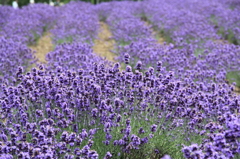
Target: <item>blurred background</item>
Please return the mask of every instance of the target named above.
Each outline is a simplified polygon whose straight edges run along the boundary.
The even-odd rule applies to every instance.
[[[61,3],[67,3],[71,1],[82,1],[89,2],[95,4],[101,3],[102,2],[117,1],[123,1],[121,0],[60,0]],[[28,5],[30,2],[30,0],[18,0],[18,3],[19,7],[26,5]],[[13,0],[0,0],[0,5],[12,5]],[[49,4],[51,2],[55,2],[58,0],[35,0],[35,3],[47,3]],[[130,0],[133,1],[140,1],[138,0]]]

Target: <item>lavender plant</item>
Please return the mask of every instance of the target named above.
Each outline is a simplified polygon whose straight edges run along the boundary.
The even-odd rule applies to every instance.
[[[59,9],[59,18],[56,23],[55,27],[51,30],[54,36],[54,40],[56,44],[61,43],[59,44],[66,42],[76,42],[89,43],[91,46],[93,43],[93,39],[96,38],[98,29],[99,28],[98,19],[97,15],[93,13],[95,12],[93,7],[91,4],[78,2],[72,2],[68,4],[67,4]]]
[[[51,7],[47,5],[35,4],[37,5],[30,5],[18,10],[14,10],[11,14],[11,11],[7,20],[2,27],[2,31],[4,35],[10,38],[15,38],[13,37],[17,36],[22,37],[21,42],[29,44],[31,44],[35,43],[38,38],[43,34],[44,28],[50,27],[53,24],[55,15],[54,12],[54,8]],[[46,12],[42,12],[41,10],[46,10]]]
[[[10,39],[3,36],[4,37],[0,37],[0,57],[1,55],[0,62],[0,79],[1,77],[0,83],[2,84],[6,82],[9,83],[16,81],[15,76],[16,71],[18,70],[17,66],[22,66],[24,70],[28,70],[26,69],[32,64],[30,63],[34,62],[34,57],[31,50],[27,48],[28,47],[20,42],[14,41],[14,39]]]

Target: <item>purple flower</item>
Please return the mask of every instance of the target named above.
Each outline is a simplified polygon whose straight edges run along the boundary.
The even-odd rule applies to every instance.
[[[144,134],[145,132],[142,127],[140,128],[138,133],[140,134]]]
[[[164,155],[161,159],[170,159],[172,158],[168,155]]]
[[[130,124],[131,120],[129,119],[127,119],[126,122],[126,126],[130,126]]]
[[[108,159],[112,158],[112,154],[109,152],[108,151],[104,157],[104,159]]]
[[[153,124],[151,127],[151,132],[156,132],[157,126],[158,125]]]
[[[91,159],[98,159],[98,155],[96,151],[92,150],[88,153],[88,158]]]
[[[148,143],[149,140],[148,137],[145,137],[141,139],[141,144],[145,144]]]

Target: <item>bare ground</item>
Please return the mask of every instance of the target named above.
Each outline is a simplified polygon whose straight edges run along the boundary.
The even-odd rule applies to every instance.
[[[101,25],[100,31],[98,35],[98,38],[94,40],[94,42],[93,51],[98,55],[102,57],[104,57],[108,60],[114,62],[116,62],[114,58],[115,58],[116,55],[111,51],[114,50],[115,41],[112,38],[112,34],[107,24],[103,22],[100,22],[100,27]]]
[[[164,38],[163,38],[159,36],[158,39],[157,39],[159,44],[164,44],[165,41]]]
[[[152,27],[150,23],[148,21],[144,20],[145,24],[145,25],[150,27],[150,30],[152,34],[152,36],[156,38],[158,43],[162,45],[164,44],[165,40],[160,33],[156,32]]]
[[[52,41],[50,36],[52,35],[49,33],[45,33],[38,41],[36,45],[29,46],[29,48],[33,50],[34,52],[35,50],[35,54],[34,54],[38,60],[38,61],[42,63],[46,63],[46,62],[45,58],[47,53],[51,52],[54,48]]]

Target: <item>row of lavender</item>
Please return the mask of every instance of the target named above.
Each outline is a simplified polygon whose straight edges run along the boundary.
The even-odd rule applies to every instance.
[[[118,51],[120,55],[118,58],[121,62],[125,62],[125,55],[128,56],[127,54],[133,57],[130,61],[131,66],[135,67],[139,59],[145,68],[149,66],[156,66],[157,61],[161,61],[166,68],[166,70],[174,71],[176,76],[181,79],[189,76],[191,81],[207,82],[211,81],[224,82],[227,72],[235,71],[239,71],[240,60],[239,45],[226,44],[218,43],[205,36],[197,38],[205,41],[201,48],[202,50],[200,55],[196,55],[196,47],[202,46],[198,43],[192,42],[187,43],[188,37],[184,35],[184,43],[180,43],[176,42],[176,44],[162,45],[156,44],[155,36],[151,36],[151,29],[137,16],[142,16],[149,6],[144,3],[134,3],[130,6],[129,3],[116,3],[114,4],[104,4],[98,7],[98,11],[101,17],[107,21],[110,26],[113,33],[113,38],[119,43],[118,47]],[[192,29],[193,34],[198,34],[198,29],[194,30]],[[107,19],[104,18],[104,14],[109,15]],[[110,5],[115,5],[113,10]],[[203,26],[200,22],[196,25]],[[155,3],[147,3],[151,6]],[[207,29],[206,33],[211,33]],[[153,13],[149,10],[148,14]],[[178,29],[181,31],[185,29]],[[194,19],[196,21],[198,17]],[[214,36],[218,36],[215,33]]]
[[[16,82],[14,79],[14,75],[17,70],[17,66],[22,66],[25,71],[29,69],[37,60],[34,55],[34,52],[27,48],[28,45],[35,45],[37,40],[46,32],[50,32],[52,35],[54,44],[57,45],[61,43],[74,41],[76,42],[87,43],[86,49],[88,49],[92,46],[94,37],[96,37],[98,29],[98,19],[96,14],[89,14],[94,10],[91,9],[92,5],[84,3],[80,3],[76,4],[71,4],[61,7],[55,8],[44,4],[40,4],[30,5],[17,10],[7,6],[1,6],[0,11],[0,39],[1,43],[0,52],[1,59],[0,60],[0,73],[1,83],[10,82]],[[51,59],[53,59],[53,55],[51,55]],[[90,28],[87,26],[93,26]]]
[[[23,68],[19,67],[16,77],[17,85],[11,87],[3,85],[3,94],[1,98],[1,157],[12,158],[18,154],[18,158],[128,158],[158,158],[170,153],[173,158],[182,158],[181,143],[188,145],[192,143],[201,143],[203,138],[204,143],[200,145],[195,144],[188,147],[183,147],[185,158],[209,158],[213,157],[220,158],[232,158],[239,150],[239,99],[232,90],[234,88],[224,83],[227,62],[220,58],[212,63],[207,61],[203,57],[199,59],[193,55],[191,48],[180,49],[173,45],[159,46],[151,35],[151,30],[136,15],[142,14],[142,3],[105,3],[95,7],[82,3],[72,3],[58,10],[64,10],[53,27],[54,40],[57,44],[62,41],[76,42],[80,43],[58,45],[55,50],[47,55],[48,64],[32,70],[28,74],[23,74]],[[80,20],[86,16],[81,12],[92,7],[110,26],[114,37],[118,43],[121,60],[127,64],[138,64],[134,68],[127,66],[125,71],[120,71],[120,63],[108,68],[109,63],[94,55],[90,47],[92,43],[91,39],[96,36],[97,20],[95,12],[83,22]],[[238,52],[234,46],[226,47],[223,57],[234,57]],[[213,49],[205,53],[211,56],[212,50],[216,49],[214,44]],[[191,68],[194,64],[199,67],[197,71]],[[84,24],[90,25],[95,29],[84,27]],[[229,55],[227,49],[236,51]],[[73,11],[76,16],[72,16],[69,10]],[[207,75],[209,69],[212,76]],[[211,78],[215,73],[216,79]],[[222,68],[215,68],[218,64]],[[82,45],[83,41],[89,43]],[[135,55],[140,59],[134,59]],[[201,73],[201,69],[207,71]],[[77,11],[79,7],[83,9]]]
[[[221,68],[224,68],[228,74],[228,80],[232,81],[231,77],[233,73],[235,80],[240,80],[240,76],[238,68],[239,64],[239,45],[232,45],[223,39],[226,39],[235,44],[239,44],[239,21],[240,17],[239,10],[239,5],[232,6],[237,3],[234,1],[220,1],[216,0],[203,2],[199,1],[173,1],[175,0],[167,1],[155,1],[153,0],[144,5],[144,15],[153,25],[157,30],[161,30],[164,35],[174,43],[176,47],[181,47],[188,48],[189,52],[193,52],[196,56],[200,55],[199,58],[210,59],[211,64],[204,67],[208,69],[218,69],[222,72]],[[204,60],[203,63],[208,64]],[[240,82],[236,83],[240,86]]]
[[[168,1],[160,1],[152,0],[148,1],[144,8],[144,13],[148,20],[158,29],[164,31],[165,34],[169,34],[170,38],[178,45],[181,46],[188,42],[198,44],[203,43],[209,40],[216,40],[220,38],[226,38],[224,37],[232,35],[234,39],[231,39],[233,43],[239,44],[240,35],[239,24],[239,20],[240,16],[238,7],[232,8],[221,1],[217,0],[200,2],[202,1],[190,1],[186,0],[178,1],[174,0]],[[219,36],[218,33],[222,33]]]
[[[127,44],[128,43],[133,40],[140,41],[145,37],[149,36],[149,31],[147,31],[147,29],[140,30],[143,28],[147,28],[143,25],[141,26],[143,23],[135,18],[130,14],[126,16],[120,17],[122,16],[117,16],[119,15],[119,11],[123,9],[121,7],[116,15],[112,17],[112,21],[108,19],[109,25],[113,27],[112,28],[116,27],[117,28],[121,28],[120,30],[116,29],[114,33],[114,28],[113,30],[114,38],[119,41],[119,43]],[[219,152],[219,150],[215,147],[212,148],[217,152],[216,152],[212,154],[205,154],[205,156],[209,157],[210,155],[215,156],[213,155],[220,157],[222,152]],[[204,85],[200,83],[200,87],[206,86],[205,87],[207,88],[201,88],[205,93],[207,92],[211,94],[211,92],[209,92],[209,88],[213,87],[214,90],[215,88],[215,86],[210,86]],[[126,140],[125,143],[126,148],[125,148],[122,149],[125,151],[131,151],[127,149],[128,148],[132,149],[131,148],[132,143],[127,144],[127,140],[129,140],[125,138],[127,137],[123,137],[122,140]],[[218,79],[222,79],[217,82],[223,82],[224,78],[225,80],[225,76],[224,74]],[[229,150],[227,149],[223,150],[222,148],[223,153],[226,155],[228,152]],[[108,136],[106,133],[106,139],[105,144],[109,144],[107,137]],[[129,27],[136,32],[131,32],[128,30],[128,28]],[[202,158],[204,154],[198,154],[201,152],[196,152],[197,154],[195,155],[202,155]],[[236,147],[231,147],[233,148],[228,148],[233,150],[232,152],[234,153],[234,148]],[[191,149],[195,150],[196,149],[196,145],[193,145],[195,146]],[[203,75],[202,80],[206,81],[205,80],[206,76],[205,78]],[[127,64],[128,62],[128,57],[127,55],[126,62]],[[188,78],[185,82],[189,83],[189,79]],[[232,105],[238,106],[238,103],[236,103]],[[212,153],[213,150],[212,151],[211,149],[207,151],[211,151],[208,153]],[[140,64],[138,69],[141,70],[141,66]],[[128,67],[128,71],[131,70],[131,69],[132,68]],[[136,27],[132,24],[137,24],[137,27]],[[119,21],[119,23],[115,22],[115,20]],[[202,149],[205,148],[206,145],[204,145]],[[186,155],[187,155],[188,151],[185,151]],[[118,9],[114,8],[114,12],[115,11]],[[139,34],[133,34],[137,32]],[[175,47],[171,46],[169,47],[173,48]],[[187,76],[183,76],[184,79]],[[223,87],[226,87],[226,85],[223,85]],[[217,112],[220,114],[223,112]],[[211,135],[213,136],[217,135],[215,134]],[[133,5],[132,8],[130,9],[134,9]],[[112,6],[114,4],[111,4],[111,8]],[[156,59],[156,56],[153,56],[153,58],[155,57]],[[158,152],[158,151],[156,148],[156,152]],[[219,146],[223,146],[221,145],[216,145]],[[125,19],[125,23],[123,22]],[[154,39],[150,39],[151,41]],[[201,129],[203,126],[199,128]],[[192,154],[192,156],[194,155],[196,154]],[[160,66],[158,67],[161,67],[161,63]],[[227,154],[229,155],[231,155],[232,154]],[[101,12],[103,12],[102,9]],[[125,27],[123,26],[127,26],[127,27]],[[138,27],[139,29],[139,30],[137,29]],[[209,96],[207,95],[206,95],[207,97]],[[238,111],[237,109],[236,113]],[[121,6],[123,5],[122,3]],[[234,99],[236,98],[235,96]],[[130,18],[130,22],[129,20]],[[139,27],[140,25],[140,29]],[[122,29],[123,27],[123,31]]]
[[[240,54],[239,51],[239,45],[227,44],[229,43],[223,39],[226,39],[235,44],[239,44],[239,21],[240,17],[239,10],[239,5],[232,6],[232,4],[238,4],[234,1],[220,1],[216,0],[203,2],[199,1],[156,1],[152,0],[145,3],[143,9],[144,15],[157,30],[161,30],[162,34],[173,43],[175,44],[175,47],[183,47],[188,54],[192,54],[192,51],[197,57],[208,61],[201,61],[203,64],[205,69],[218,71],[214,74],[218,74],[217,72],[223,72],[222,68],[226,71],[228,80],[233,81],[232,78],[235,78],[235,82],[237,80],[237,85],[240,86],[239,61]],[[197,64],[192,70],[196,70],[199,68]]]
[[[5,18],[1,22],[1,52],[3,59],[1,65],[2,87],[0,104],[1,106],[0,142],[1,148],[0,152],[1,158],[73,158],[73,154],[76,158],[99,158],[96,151],[90,150],[93,144],[92,140],[98,126],[93,124],[93,128],[89,130],[89,122],[80,123],[86,118],[90,118],[90,114],[93,108],[91,95],[88,89],[92,89],[92,84],[100,81],[93,81],[95,72],[99,64],[100,70],[100,75],[109,72],[103,68],[111,63],[102,60],[102,58],[95,56],[92,52],[93,39],[96,35],[98,30],[98,19],[97,14],[91,14],[93,6],[86,3],[71,3],[65,6],[57,8],[53,8],[45,5],[33,5],[17,10],[7,7],[0,8],[1,16]],[[24,73],[34,59],[33,52],[27,48],[27,45],[33,43],[48,29],[53,35],[53,40],[56,45],[55,50],[47,55],[46,60],[49,62],[45,65],[39,65],[39,68],[32,68],[30,72]],[[107,153],[108,159],[111,154]],[[73,42],[72,44],[65,42]]]
[[[51,31],[54,34],[53,39],[55,43],[73,42],[88,43],[89,45],[93,45],[93,39],[96,38],[97,34],[99,28],[98,17],[95,13],[93,5],[86,3],[80,3],[82,2],[76,3],[72,2],[58,9],[60,10],[60,11],[58,19],[54,27]]]
[[[56,47],[54,51],[47,54],[46,59],[48,61],[48,65],[46,67],[47,70],[58,70],[60,66],[63,71],[69,70],[76,71],[80,68],[87,72],[92,69],[94,62],[103,63],[107,65],[111,63],[104,60],[100,57],[96,56],[93,52],[92,48],[93,44],[93,40],[96,38],[100,27],[99,22],[98,15],[96,14],[94,5],[88,3],[78,2],[72,2],[60,8],[59,9],[61,13],[56,22],[54,27],[50,30],[53,35],[53,40],[56,45]]]
[[[34,56],[33,51],[29,50],[27,45],[36,43],[37,39],[42,36],[44,30],[52,27],[54,19],[54,8],[41,4],[37,5],[33,5],[25,7],[21,9],[16,10],[11,7],[5,6],[0,6],[0,39],[1,43],[0,52],[0,56],[2,57],[0,61],[1,65],[0,66],[0,73],[1,83],[16,82],[15,76],[18,66],[22,66],[26,70],[37,60]],[[45,12],[42,11],[45,10]]]
[[[234,130],[223,130],[223,126],[229,128],[228,123],[223,116],[233,115],[237,124],[239,121],[239,114],[234,114],[233,112],[239,112],[239,102],[235,103],[235,111],[229,112],[230,102],[216,100],[216,98],[211,100],[207,99],[211,93],[211,95],[215,94],[217,98],[220,96],[211,91],[216,88],[216,81],[221,89],[230,88],[225,82],[227,72],[235,71],[239,71],[240,61],[240,53],[239,46],[231,44],[220,44],[214,41],[221,38],[214,27],[206,18],[190,11],[186,11],[176,8],[172,5],[162,1],[148,1],[145,3],[119,3],[103,4],[99,6],[98,11],[102,19],[106,19],[106,22],[110,25],[114,38],[119,43],[118,52],[120,61],[131,64],[137,72],[145,70],[150,66],[154,66],[161,71],[160,77],[165,74],[167,74],[167,70],[174,71],[174,78],[181,81],[184,89],[179,92],[186,92],[187,96],[183,95],[183,98],[187,97],[186,101],[183,105],[182,109],[186,108],[190,110],[194,110],[200,118],[196,118],[186,122],[189,127],[194,126],[197,122],[202,123],[193,129],[194,133],[201,135],[208,131],[200,131],[214,126],[214,130],[210,130],[208,135],[209,139],[204,139],[202,144],[199,145],[195,144],[189,147],[184,147],[183,151],[186,158],[209,158],[213,157],[222,158],[232,158],[232,153],[239,152],[239,124],[235,125]],[[173,37],[175,44],[166,45],[162,46],[156,43],[153,36],[149,36],[151,33],[150,29],[141,21],[139,16],[144,15],[149,18],[153,15],[161,20],[155,19],[151,21],[156,25],[163,25],[164,28],[161,28]],[[237,102],[239,97],[235,96],[233,92],[223,91],[222,93],[226,95],[224,99],[231,96],[233,101]],[[200,93],[205,104],[197,104],[196,99],[201,102],[201,99],[193,97],[195,93]],[[229,131],[235,135],[235,144],[229,144]],[[153,75],[154,69],[150,67],[145,73],[147,75]],[[194,54],[197,48],[203,48],[202,54],[198,55]],[[208,115],[207,111],[200,110],[208,108],[217,109]],[[180,99],[175,99],[176,105],[181,105]],[[170,111],[165,110],[166,114],[174,114],[170,107]],[[168,101],[169,103],[163,106],[171,107],[172,103]],[[163,69],[159,69],[162,65],[166,67]],[[231,148],[226,145],[236,145]],[[222,110],[223,115],[217,110]],[[198,85],[201,89],[195,89]],[[222,123],[219,119],[226,121]],[[166,89],[165,84],[162,89]],[[180,14],[184,17],[179,18]],[[209,106],[214,103],[215,106]],[[115,6],[113,10],[111,6]],[[188,24],[184,23],[184,19]],[[189,89],[193,86],[193,90]],[[178,120],[177,116],[174,120]],[[182,120],[187,119],[181,117]],[[191,104],[187,104],[189,101]],[[180,156],[174,156],[177,158]]]

